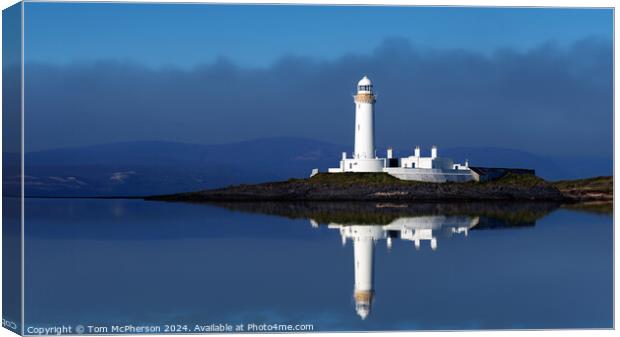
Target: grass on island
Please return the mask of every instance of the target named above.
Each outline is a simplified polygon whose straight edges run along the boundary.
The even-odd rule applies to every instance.
[[[349,185],[353,184],[358,185],[384,185],[407,184],[415,183],[417,182],[401,180],[386,173],[360,173],[347,172],[343,173],[320,173],[308,179],[307,182],[312,184],[343,185]]]
[[[613,193],[613,176],[600,176],[598,177],[589,178],[583,179],[573,180],[569,180],[557,181],[552,184],[561,190],[575,190],[575,189],[596,191],[604,193]]]
[[[548,185],[549,183],[543,179],[535,175],[531,174],[524,174],[508,173],[502,177],[498,179],[489,181],[483,184],[496,185],[506,186],[523,187],[534,187],[544,185]]]
[[[409,181],[399,179],[386,173],[357,173],[348,172],[339,174],[327,173],[320,173],[308,179],[292,179],[288,181],[305,181],[312,184],[327,185],[355,185],[362,186],[385,185],[405,185],[428,184],[438,184],[431,182]],[[533,187],[548,184],[545,180],[537,176],[530,174],[524,174],[508,173],[501,178],[486,182],[469,181],[467,182],[454,182],[440,183],[444,185],[458,185],[463,186],[474,185],[486,185],[490,187],[504,186],[525,187]]]

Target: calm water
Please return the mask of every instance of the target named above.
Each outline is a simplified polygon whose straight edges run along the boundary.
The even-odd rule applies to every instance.
[[[247,204],[209,205],[128,200],[26,199],[26,326],[46,326],[62,324],[191,324],[226,323],[230,324],[267,323],[314,324],[314,330],[359,330],[588,328],[612,326],[612,279],[613,223],[611,215],[573,211],[553,206],[430,206],[321,204],[317,205]]]

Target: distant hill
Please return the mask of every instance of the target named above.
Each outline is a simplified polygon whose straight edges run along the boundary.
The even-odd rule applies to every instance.
[[[271,138],[244,142],[216,145],[203,145],[154,141],[120,143],[32,152],[26,155],[26,196],[125,195],[148,195],[218,187],[241,183],[252,183],[308,176],[313,167],[327,167],[337,161],[345,147],[318,141],[294,138]]]
[[[312,168],[318,168],[323,171],[337,165],[343,151],[351,152],[351,147],[313,140],[297,138],[269,138],[235,143],[207,145],[154,141],[129,142],[31,152],[26,154],[26,196],[118,196],[164,194],[214,188],[243,183],[255,183],[308,177]],[[567,179],[612,174],[612,160],[586,158],[552,159],[521,151],[495,148],[440,148],[440,155],[452,157],[459,161],[469,158],[471,165],[534,168],[539,176],[549,180]],[[404,151],[398,155],[410,155]],[[575,163],[585,163],[580,166]]]

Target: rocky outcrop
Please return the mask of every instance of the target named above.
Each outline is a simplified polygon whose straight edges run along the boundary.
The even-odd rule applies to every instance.
[[[613,202],[613,176],[607,176],[605,177],[597,177],[585,179],[561,181],[553,183],[568,200],[579,202]]]
[[[566,199],[557,187],[533,175],[521,174],[508,174],[499,179],[486,182],[442,183],[431,183],[400,180],[384,173],[348,173],[330,174],[322,173],[307,179],[292,179],[287,181],[248,185],[237,185],[224,188],[177,194],[148,197],[147,200],[188,201],[318,201],[372,201],[376,202],[387,201],[482,201],[486,200],[501,201],[519,200],[524,201],[561,201]]]

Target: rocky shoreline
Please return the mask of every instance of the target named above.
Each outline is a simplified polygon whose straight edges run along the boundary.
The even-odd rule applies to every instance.
[[[613,178],[611,175],[606,177],[598,177],[576,180],[568,180],[555,182],[554,184],[566,198],[573,201],[582,202],[598,203],[605,202],[613,202]]]
[[[484,182],[448,183],[430,183],[400,180],[384,173],[343,173],[341,174],[319,174],[307,179],[291,179],[286,181],[247,185],[237,185],[223,188],[168,195],[152,196],[144,199],[149,200],[200,202],[249,201],[347,201],[404,202],[505,201],[542,201],[573,202],[599,200],[613,200],[613,177],[604,177],[566,182],[550,183],[532,174],[508,174],[496,180]],[[578,193],[587,190],[592,193]]]

